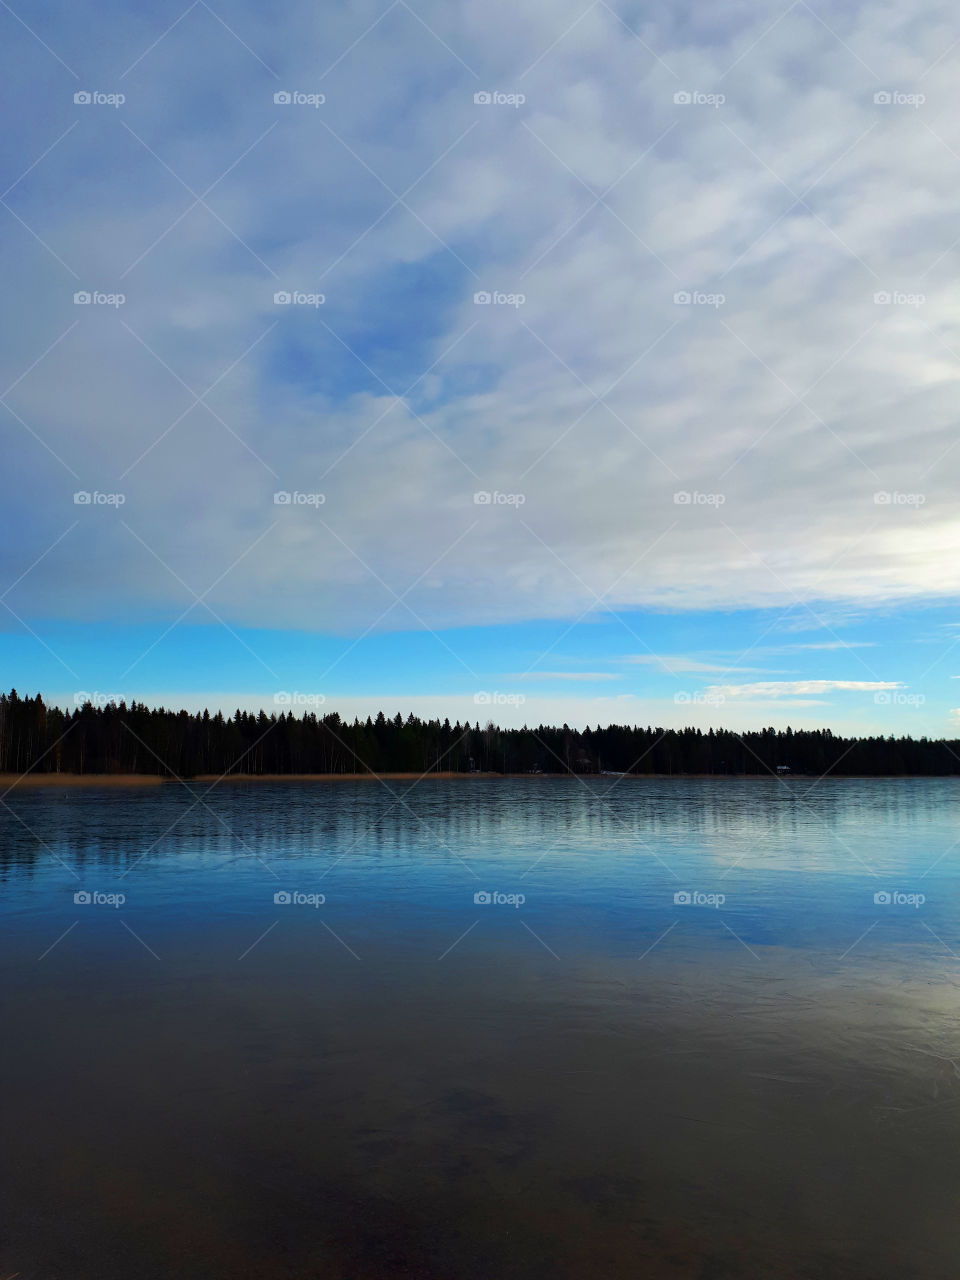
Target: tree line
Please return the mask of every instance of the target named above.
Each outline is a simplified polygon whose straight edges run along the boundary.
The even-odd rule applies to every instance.
[[[569,774],[764,775],[784,771],[801,775],[960,775],[960,741],[902,736],[846,738],[829,730],[763,729],[743,732],[613,725],[577,730],[566,725],[514,728],[397,716],[344,720],[337,714],[250,713],[238,710],[231,716],[153,708],[137,702],[93,706],[90,702],[71,711],[46,705],[41,696],[21,698],[15,690],[0,696],[0,773],[144,774],[188,778],[196,775],[475,772]]]

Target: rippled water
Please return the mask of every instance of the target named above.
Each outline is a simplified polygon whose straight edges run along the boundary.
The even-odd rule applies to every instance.
[[[146,1277],[515,1278],[955,1277],[960,1270],[960,790],[953,780],[528,780],[268,784],[11,792],[0,809],[0,853],[4,1140],[0,1274],[39,1280]]]

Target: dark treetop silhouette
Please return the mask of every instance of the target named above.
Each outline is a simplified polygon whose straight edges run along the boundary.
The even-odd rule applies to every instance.
[[[607,771],[637,774],[769,775],[784,767],[792,773],[819,775],[960,775],[960,741],[905,737],[843,738],[828,730],[764,729],[740,733],[726,730],[670,729],[616,725],[579,731],[565,725],[513,728],[396,716],[346,722],[335,712],[322,716],[236,712],[232,717],[148,707],[136,702],[95,707],[89,702],[70,713],[44,703],[40,695],[21,699],[15,691],[0,697],[0,773],[132,774],[191,777],[196,775],[403,772],[590,774]]]

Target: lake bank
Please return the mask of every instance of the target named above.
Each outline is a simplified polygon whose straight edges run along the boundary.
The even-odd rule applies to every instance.
[[[290,774],[238,774],[218,775],[210,774],[194,775],[183,779],[185,783],[217,784],[224,782],[296,782],[371,781],[376,780],[411,781],[423,778],[432,778],[440,780],[494,778],[506,776],[492,773],[477,773],[473,774],[446,772],[424,774],[411,772],[385,772],[381,774],[364,773]],[[0,773],[0,793],[20,787],[120,787],[153,786],[180,782],[176,777],[147,774],[116,774],[32,773],[21,775]]]
[[[122,774],[31,773],[23,775],[8,773],[0,773],[0,793],[6,793],[14,788],[39,787],[70,787],[113,786],[120,787],[153,786],[172,780],[158,775]]]
[[[682,781],[697,780],[777,782],[816,782],[825,775],[797,773],[781,776],[765,773],[747,774],[661,773],[624,774],[610,773],[541,773],[537,774],[521,773],[433,771],[426,773],[388,771],[381,773],[327,773],[251,774],[233,773],[225,775],[203,774],[183,778],[184,784],[265,783],[416,781],[535,780],[559,781],[574,778],[581,780]],[[0,795],[18,788],[150,787],[181,782],[179,778],[150,774],[115,774],[31,773],[23,775],[0,773]],[[840,781],[861,781],[876,778],[894,779],[952,777],[953,775],[916,774],[854,775],[840,775]]]

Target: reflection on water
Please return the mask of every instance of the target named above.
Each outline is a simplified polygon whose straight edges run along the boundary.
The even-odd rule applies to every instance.
[[[956,1277],[960,1128],[960,808],[953,780],[691,781],[534,779],[420,783],[258,784],[192,788],[13,792],[0,821],[5,1131],[0,1276],[46,1277],[445,1277]]]

